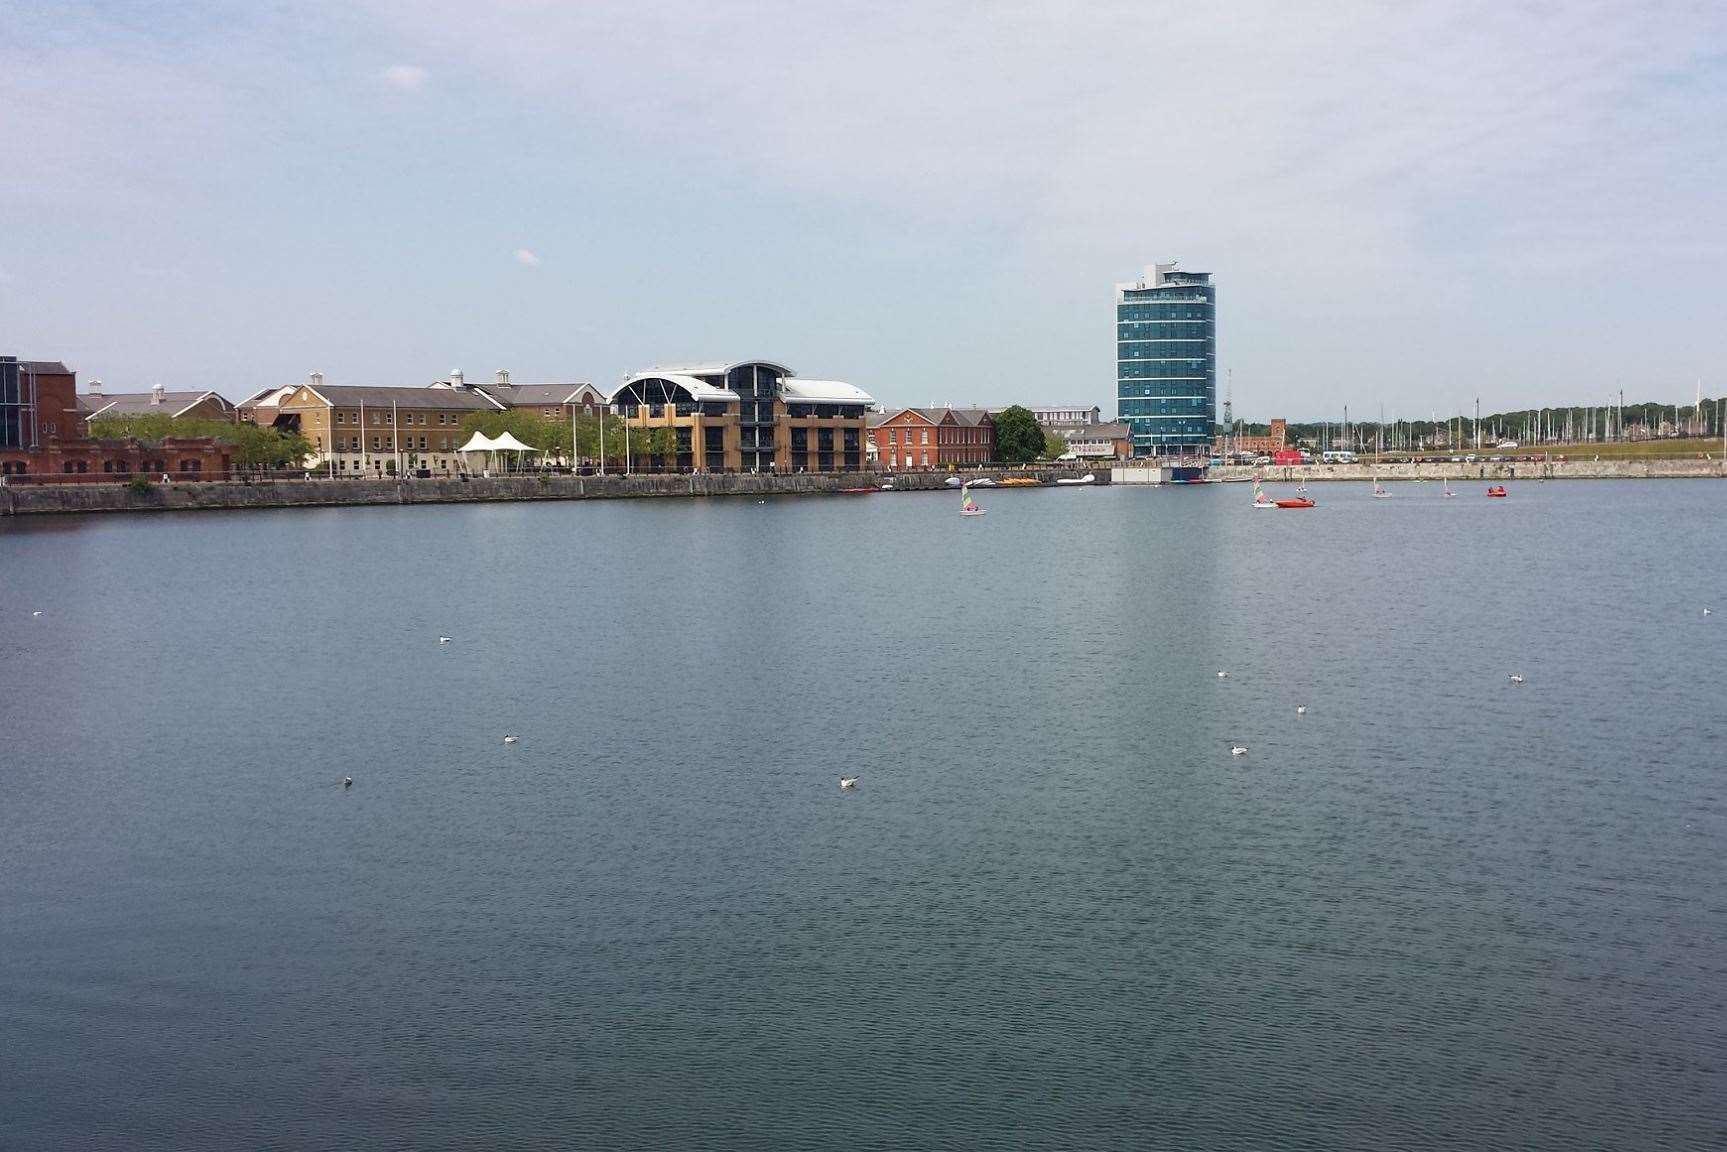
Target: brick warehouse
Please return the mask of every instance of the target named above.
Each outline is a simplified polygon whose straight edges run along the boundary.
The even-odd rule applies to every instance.
[[[24,361],[12,356],[0,356],[0,474],[7,477],[40,476],[116,479],[136,474],[184,478],[225,475],[231,466],[230,448],[211,439],[169,437],[154,445],[134,440],[97,440],[89,438],[87,422],[78,402],[75,373],[58,361]]]

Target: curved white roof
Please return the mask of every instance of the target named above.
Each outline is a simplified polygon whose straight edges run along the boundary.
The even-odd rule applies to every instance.
[[[842,381],[787,378],[781,381],[781,397],[788,402],[804,402],[871,405],[875,399],[856,386]]]
[[[661,379],[668,381],[684,389],[697,401],[735,401],[741,399],[736,393],[728,389],[716,387],[696,377],[674,372],[658,371],[649,371],[634,374],[603,394],[609,404],[626,388],[639,381]]]

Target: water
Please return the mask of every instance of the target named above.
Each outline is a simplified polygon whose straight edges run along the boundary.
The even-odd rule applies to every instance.
[[[1247,487],[981,492],[989,516],[962,522],[954,495],[275,511],[0,522],[0,1140],[5,1149],[450,1148],[1707,1148],[1727,1140],[1727,805],[1723,801],[1727,570],[1716,483],[1518,484],[1507,502],[1406,484],[1378,502],[1361,486],[1318,487],[1315,512],[1250,513]]]

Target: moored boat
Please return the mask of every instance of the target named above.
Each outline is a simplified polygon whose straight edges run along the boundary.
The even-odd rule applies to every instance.
[[[1509,496],[1505,486],[1498,485],[1489,487],[1486,493],[1487,497],[1494,497],[1503,498]]]
[[[1068,477],[1058,478],[1054,483],[1058,485],[1085,485],[1094,483],[1096,479],[1095,475],[1091,473],[1086,473],[1079,477]]]
[[[1298,497],[1278,500],[1274,502],[1277,508],[1312,508],[1316,506],[1314,500],[1304,497]]]

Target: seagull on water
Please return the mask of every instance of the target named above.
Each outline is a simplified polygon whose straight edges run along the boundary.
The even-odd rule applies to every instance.
[[[1712,609],[1705,607],[1702,611],[1702,615],[1706,617],[1712,614]]]
[[[1298,715],[1304,715],[1307,710],[1306,706],[1298,706],[1296,710]]]
[[[37,618],[41,617],[42,613],[39,609],[32,612],[32,618]],[[1706,612],[1707,615],[1707,609]]]
[[[519,737],[514,735],[507,735],[503,737],[503,743],[509,745],[518,742]]]
[[[858,781],[858,777],[843,777],[839,779],[839,788],[843,790],[849,790],[854,789]]]
[[[1524,684],[1524,678],[1522,675],[1513,673],[1508,677],[1511,684]]]
[[[1217,678],[1222,679],[1227,677],[1227,672],[1222,670],[1217,672]]]
[[[344,777],[342,784],[344,790],[350,789],[353,783],[352,777]]]
[[[1237,745],[1239,746],[1232,746],[1231,751],[1231,756],[1240,756],[1245,755],[1248,751],[1247,747]]]
[[[438,637],[438,643],[445,644],[452,642],[452,638],[448,636],[441,636]]]

